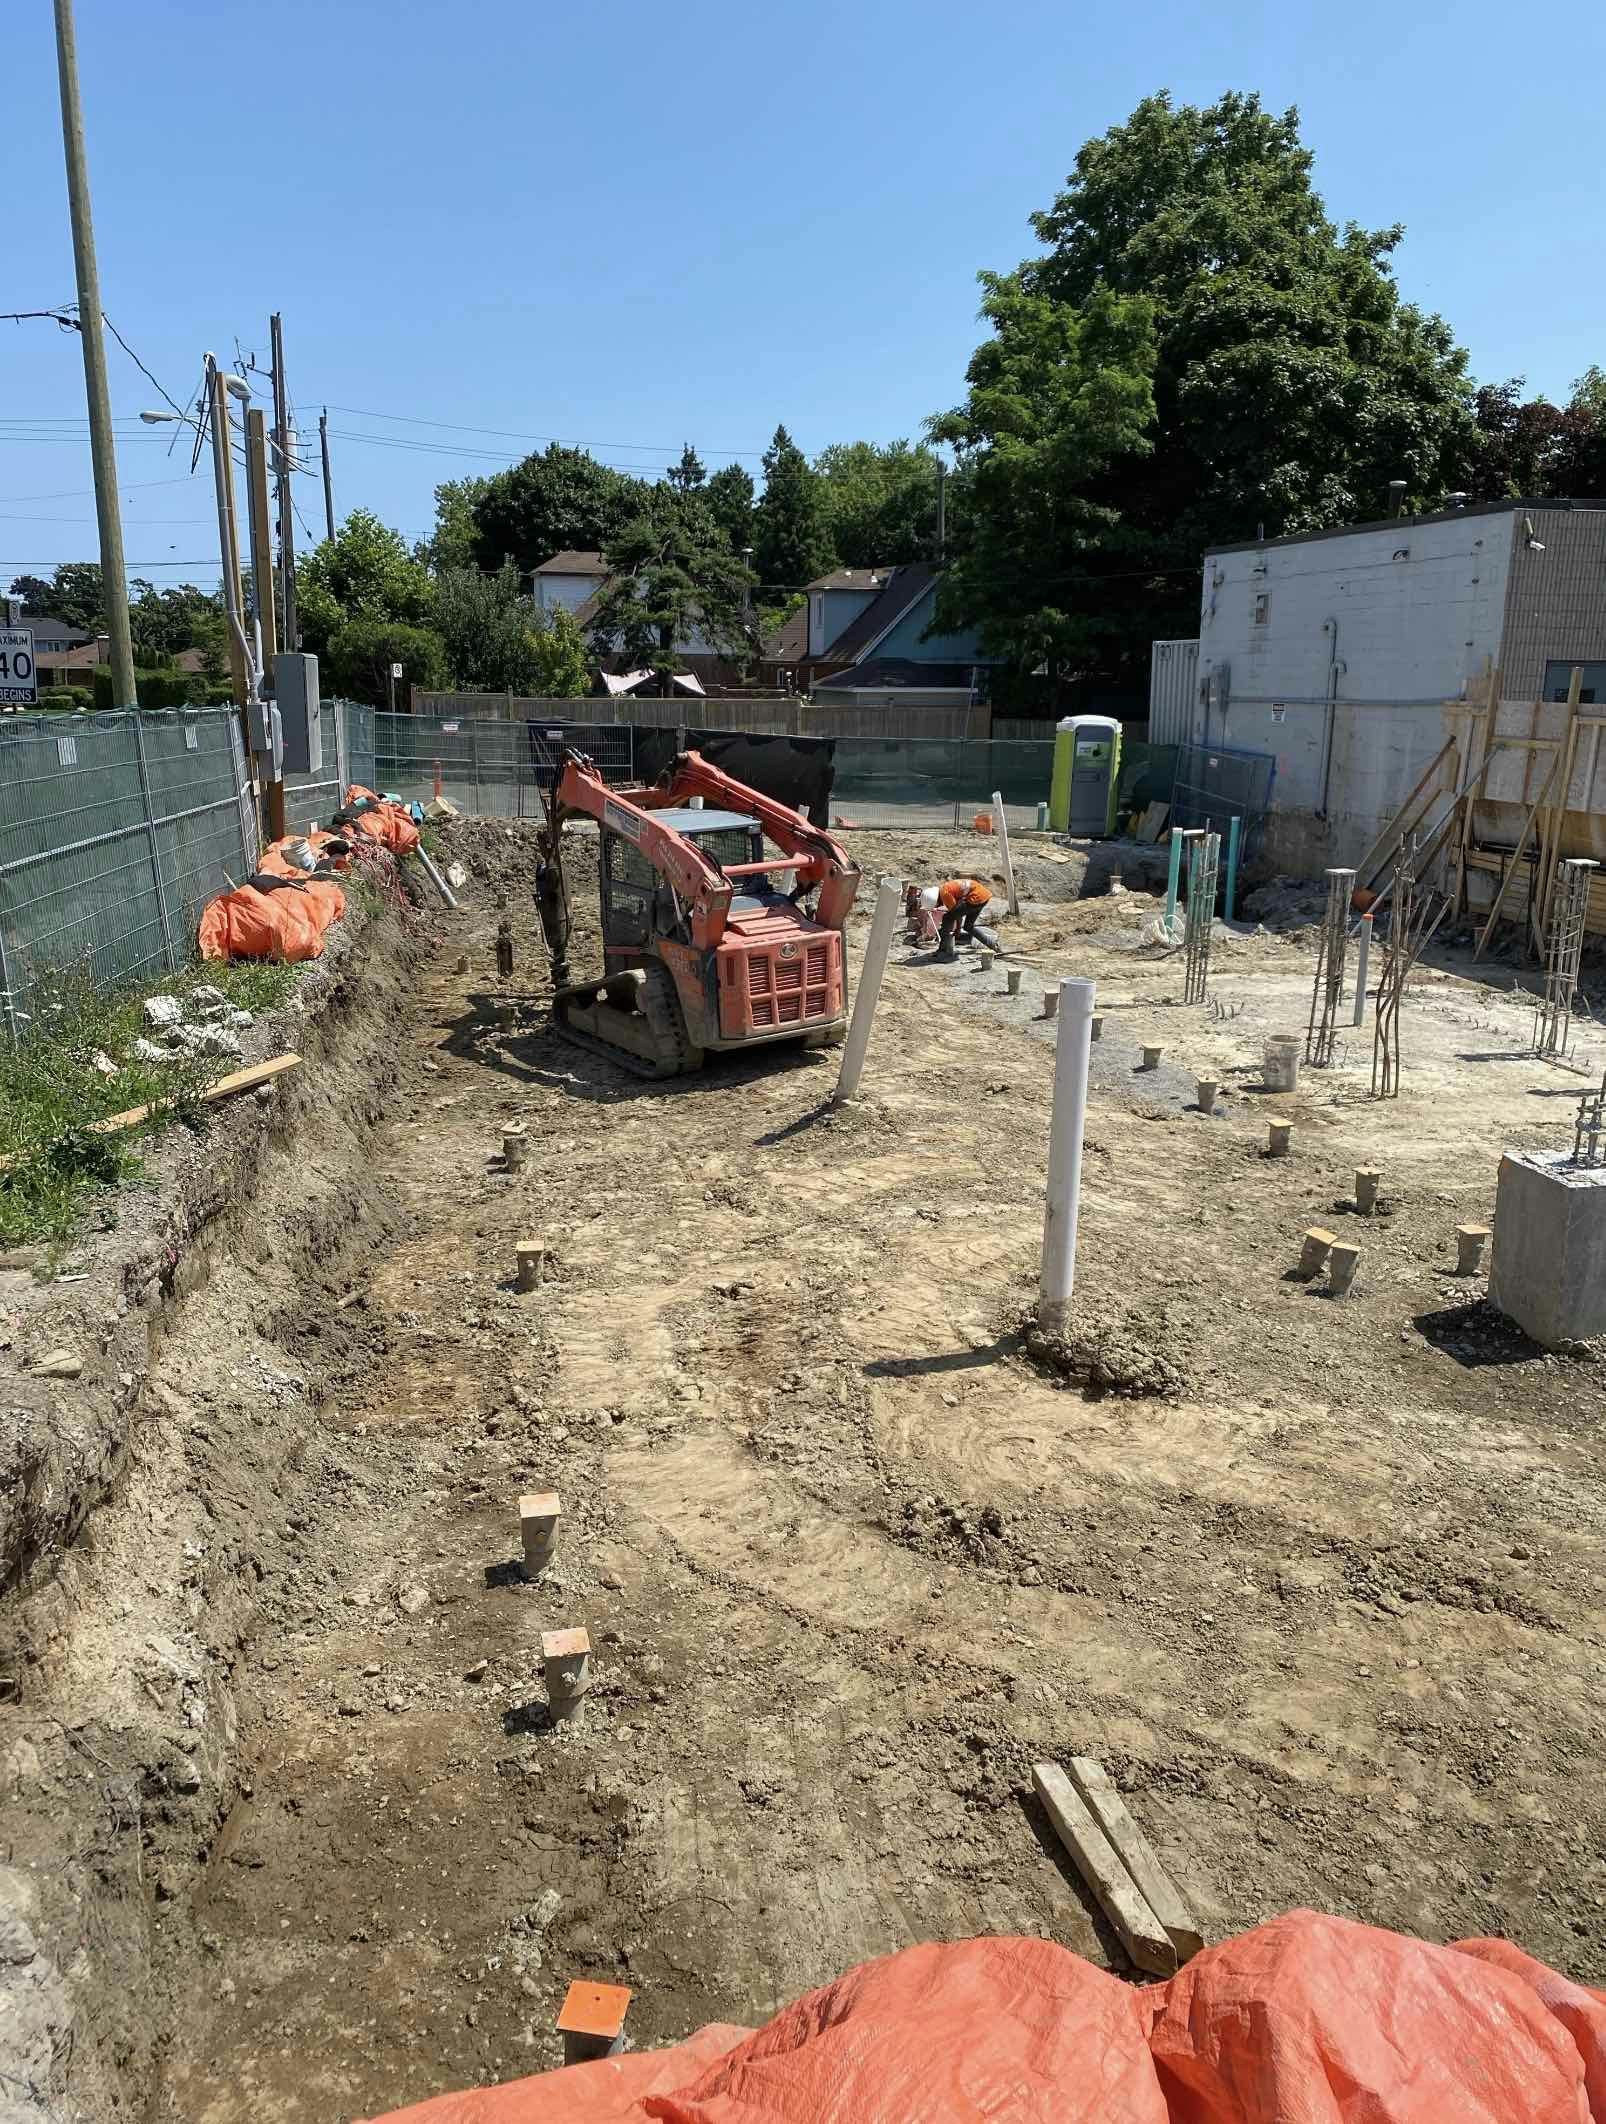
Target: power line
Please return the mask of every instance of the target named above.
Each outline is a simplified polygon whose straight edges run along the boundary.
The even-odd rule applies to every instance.
[[[395,415],[330,403],[331,410],[366,418],[373,418],[400,424],[436,427],[451,431],[495,436],[505,439],[563,444],[590,450],[623,450],[655,454],[672,453],[685,445],[639,444],[613,441],[587,442],[575,438],[521,431],[505,431],[493,428],[421,417]],[[765,453],[762,449],[728,449],[705,445],[698,454],[713,457],[762,459]]]

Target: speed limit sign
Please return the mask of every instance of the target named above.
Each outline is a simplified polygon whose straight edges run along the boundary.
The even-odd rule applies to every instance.
[[[35,706],[37,701],[37,688],[31,629],[0,630],[0,706]]]

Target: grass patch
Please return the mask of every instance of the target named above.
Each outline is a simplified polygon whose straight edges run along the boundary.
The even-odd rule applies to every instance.
[[[284,1003],[296,985],[295,968],[242,962],[188,967],[161,982],[107,991],[96,986],[83,969],[68,970],[35,991],[28,1031],[14,1052],[0,1047],[0,1248],[41,1241],[65,1244],[90,1216],[105,1230],[117,1223],[110,1192],[139,1173],[139,1129],[105,1136],[92,1132],[92,1123],[142,1105],[155,1107],[151,1124],[198,1119],[200,1094],[228,1066],[213,1058],[182,1057],[169,1062],[143,1063],[133,1057],[133,1045],[143,1032],[142,1003],[151,994],[185,995],[207,981],[222,990],[235,1007],[266,1015]]]

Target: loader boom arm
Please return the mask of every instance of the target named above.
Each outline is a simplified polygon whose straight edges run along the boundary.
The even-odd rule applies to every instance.
[[[730,879],[688,837],[656,823],[653,811],[682,805],[694,794],[755,818],[766,835],[788,856],[797,858],[798,883],[819,888],[817,921],[840,931],[856,894],[860,873],[840,845],[789,807],[719,771],[694,751],[678,755],[668,775],[654,788],[624,792],[609,789],[590,760],[576,753],[566,753],[556,796],[556,821],[567,812],[587,816],[633,842],[655,869],[668,878],[687,907],[693,944],[704,951],[717,945],[723,934],[733,894]]]

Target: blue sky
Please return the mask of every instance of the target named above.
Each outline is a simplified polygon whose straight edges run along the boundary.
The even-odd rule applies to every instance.
[[[1031,247],[1026,215],[1051,200],[1081,142],[1162,86],[1188,102],[1255,87],[1274,108],[1297,102],[1333,217],[1408,227],[1397,268],[1406,295],[1447,315],[1482,379],[1518,374],[1554,396],[1606,351],[1606,242],[1597,145],[1606,15],[1596,0],[1556,0],[1535,22],[1485,0],[1449,12],[1362,0],[1346,9],[1050,0],[808,0],[633,0],[549,9],[523,0],[283,0],[267,13],[194,0],[77,0],[78,32],[105,309],[180,402],[193,390],[203,348],[266,352],[268,312],[284,311],[291,390],[304,431],[331,405],[337,508],[366,504],[415,537],[430,527],[433,483],[517,457],[524,437],[584,441],[601,457],[654,473],[690,438],[712,468],[737,454],[752,470],[778,419],[804,444],[916,434],[924,415],[954,402],[975,337],[976,269],[1011,266]],[[78,343],[50,323],[0,326],[0,577],[96,552]],[[5,31],[8,108],[0,150],[7,311],[73,297],[49,0],[12,0]],[[129,563],[163,581],[216,579],[209,482],[137,415],[154,393],[114,345],[111,357]],[[321,494],[313,478],[296,482],[307,525],[321,527]]]

